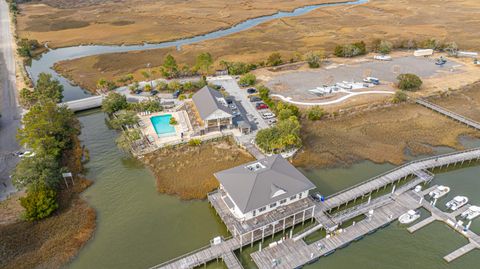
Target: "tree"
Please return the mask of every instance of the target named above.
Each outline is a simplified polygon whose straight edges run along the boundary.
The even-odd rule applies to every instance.
[[[307,114],[307,118],[312,121],[316,121],[322,119],[322,117],[326,114],[322,107],[317,106],[315,106],[308,110]]]
[[[255,84],[256,82],[256,76],[253,74],[249,73],[244,75],[239,79],[239,84],[242,85],[250,86]]]
[[[292,116],[294,116],[292,110],[291,110],[287,108],[280,110],[277,114],[279,120],[285,120],[291,117]]]
[[[311,51],[313,52],[308,52],[305,56],[305,58],[310,68],[319,68],[324,58],[324,53],[319,51],[315,52]]]
[[[283,62],[282,58],[280,53],[276,52],[277,53],[273,53],[270,55],[269,56],[267,60],[267,65],[270,66],[277,66],[282,64]]]
[[[150,92],[152,89],[151,85],[150,84],[146,84],[144,87],[144,91],[146,92]]]
[[[136,129],[129,129],[124,131],[123,131],[119,137],[115,141],[118,146],[123,149],[127,150],[131,148],[132,142],[136,141],[140,139],[141,139],[141,134],[140,130]]]
[[[126,98],[127,97],[123,95],[115,92],[110,92],[105,98],[102,102],[102,111],[107,112],[105,113],[111,114],[120,110],[124,109],[128,107],[128,103]]]
[[[39,220],[45,218],[49,216],[58,208],[58,204],[56,200],[56,196],[57,196],[55,191],[46,187],[43,187],[37,190],[28,191],[26,196],[19,199],[21,204],[25,209],[25,214],[24,216],[26,220],[31,221]]]
[[[407,73],[405,74],[401,74],[397,76],[398,84],[397,84],[399,89],[409,91],[414,91],[419,90],[423,82],[422,81],[418,76],[414,74]]]
[[[35,104],[37,100],[37,98],[34,91],[26,88],[22,88],[24,89],[20,90],[19,95],[20,102],[22,105],[23,106],[28,108]]]
[[[58,162],[52,155],[37,154],[33,157],[23,158],[14,169],[12,176],[12,181],[17,189],[27,188],[35,190],[45,186],[49,188],[54,188],[61,179],[61,174]]]
[[[171,117],[169,121],[169,124],[172,125],[177,125],[178,124],[177,120],[173,117]]]
[[[123,127],[121,126],[133,125],[137,124],[140,120],[136,112],[132,111],[125,111],[125,113],[120,113],[114,118],[109,121],[111,127],[115,129],[120,129]]]
[[[164,91],[168,90],[168,84],[166,82],[162,81],[161,81],[156,85],[156,89],[159,91]]]
[[[60,102],[63,98],[63,87],[58,80],[54,80],[50,74],[40,73],[36,84],[33,90],[30,90],[26,88],[22,89],[19,94],[21,103],[28,108],[40,101],[52,101],[56,103]]]
[[[393,44],[391,42],[384,40],[382,40],[379,45],[378,50],[379,53],[384,54],[388,54],[392,51],[393,47]]]
[[[181,90],[182,89],[182,85],[177,81],[171,81],[168,85],[168,89],[171,91]]]
[[[175,59],[172,55],[168,54],[167,54],[164,59],[163,68],[163,73],[165,77],[176,77],[178,73],[178,66]]]
[[[210,69],[213,64],[213,60],[211,54],[207,52],[206,52],[198,55],[196,59],[196,69],[200,70],[201,74],[206,75],[208,74]]]
[[[268,128],[260,130],[257,134],[255,140],[256,144],[263,150],[267,152],[282,152],[282,151],[301,146],[302,142],[300,136],[300,124],[298,120],[294,115],[289,118],[284,120],[280,120],[275,126]]]
[[[448,54],[448,55],[452,56],[456,56],[458,52],[458,47],[456,43],[454,42],[450,42],[445,45],[445,50]]]
[[[202,142],[200,139],[192,139],[188,142],[189,146],[200,146]]]
[[[366,46],[366,44],[362,41],[354,43],[342,45],[338,45],[335,47],[334,54],[338,57],[352,57],[360,55],[363,55],[367,53]]]
[[[80,133],[80,124],[78,120],[74,115],[73,112],[64,106],[59,106],[51,101],[35,104],[23,118],[22,121],[23,128],[18,130],[17,138],[21,144],[30,147],[38,154],[43,154],[59,157],[62,151],[71,147],[72,137]]]
[[[104,78],[100,78],[97,82],[97,89],[101,90],[104,92],[110,91],[116,88],[116,86],[115,82],[107,80]]]
[[[31,58],[33,55],[33,50],[34,50],[40,47],[40,45],[38,41],[36,40],[31,40],[24,38],[23,38],[18,41],[18,46],[17,50],[18,54],[22,57]]]
[[[393,98],[392,97],[392,102],[395,103],[399,103],[406,102],[408,98],[407,94],[404,92],[400,90],[396,91]]]

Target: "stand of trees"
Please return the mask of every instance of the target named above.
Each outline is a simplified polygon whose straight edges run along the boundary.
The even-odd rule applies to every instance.
[[[417,75],[409,73],[404,73],[406,74],[401,74],[397,76],[398,83],[397,85],[399,89],[409,91],[418,91],[423,83],[422,81]]]
[[[35,154],[29,157],[25,157],[19,162],[12,175],[14,185],[19,189],[26,189],[27,196],[20,199],[21,204],[25,209],[25,219],[32,221],[47,217],[58,208],[57,195],[61,178],[61,173],[64,169],[62,165],[65,152],[73,148],[80,132],[80,124],[72,111],[65,107],[56,105],[61,100],[63,88],[57,80],[52,80],[50,75],[40,74],[37,84],[33,90],[23,89],[21,95],[24,103],[27,103],[30,109],[21,120],[23,128],[19,129],[17,136],[19,143],[31,149]]]

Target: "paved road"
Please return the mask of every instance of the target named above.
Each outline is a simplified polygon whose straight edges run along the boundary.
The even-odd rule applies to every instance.
[[[20,148],[15,137],[19,124],[20,114],[16,99],[16,89],[15,62],[12,44],[13,44],[12,35],[10,29],[10,20],[8,12],[9,8],[5,0],[0,0],[0,90],[0,111],[1,115],[0,122],[0,201],[4,200],[10,193],[15,192],[15,188],[13,187],[9,178],[11,171],[15,166],[19,159],[12,153],[16,151]]]

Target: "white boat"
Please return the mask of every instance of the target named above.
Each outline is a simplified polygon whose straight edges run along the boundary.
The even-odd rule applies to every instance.
[[[464,196],[456,196],[450,201],[446,203],[446,207],[453,211],[454,211],[461,207],[467,203],[468,203],[468,197]]]
[[[429,196],[434,199],[438,199],[444,196],[448,193],[450,192],[450,188],[447,186],[440,185],[435,189],[433,191],[429,192]]]
[[[468,220],[472,220],[477,217],[480,216],[480,207],[478,206],[470,206],[466,211],[461,214],[461,217]]]
[[[406,213],[401,215],[398,219],[398,221],[402,224],[407,224],[411,223],[416,220],[420,217],[420,212],[414,210],[410,210]]]

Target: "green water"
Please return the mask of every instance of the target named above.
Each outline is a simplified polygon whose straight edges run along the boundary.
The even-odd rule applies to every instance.
[[[83,125],[83,132],[81,138],[90,151],[91,159],[87,166],[87,176],[95,182],[84,194],[85,199],[96,209],[98,215],[97,226],[94,236],[67,267],[74,268],[146,268],[183,254],[209,243],[210,239],[218,235],[227,235],[227,231],[206,201],[183,202],[175,197],[159,194],[155,191],[155,181],[153,175],[138,162],[126,157],[113,143],[117,133],[106,128],[103,113],[95,112],[81,115],[80,119]],[[434,223],[413,234],[408,233],[405,228],[395,223],[321,260],[307,268],[411,268],[478,268],[477,264],[480,260],[480,251],[476,250],[448,265],[442,257],[466,243],[465,239],[442,223]],[[318,187],[321,193],[328,195],[395,167],[389,164],[374,164],[370,162],[362,162],[346,168],[302,170]],[[473,204],[480,204],[480,166],[438,174],[433,183],[449,185],[453,189],[448,197],[444,197],[437,203],[440,207],[452,197],[460,194],[467,195]],[[250,268],[249,253],[258,249],[258,243],[251,249],[246,248],[238,258]],[[480,218],[472,224],[471,229],[480,234]],[[223,263],[210,263],[206,268],[224,268]],[[465,145],[478,147],[478,141],[468,141]]]

